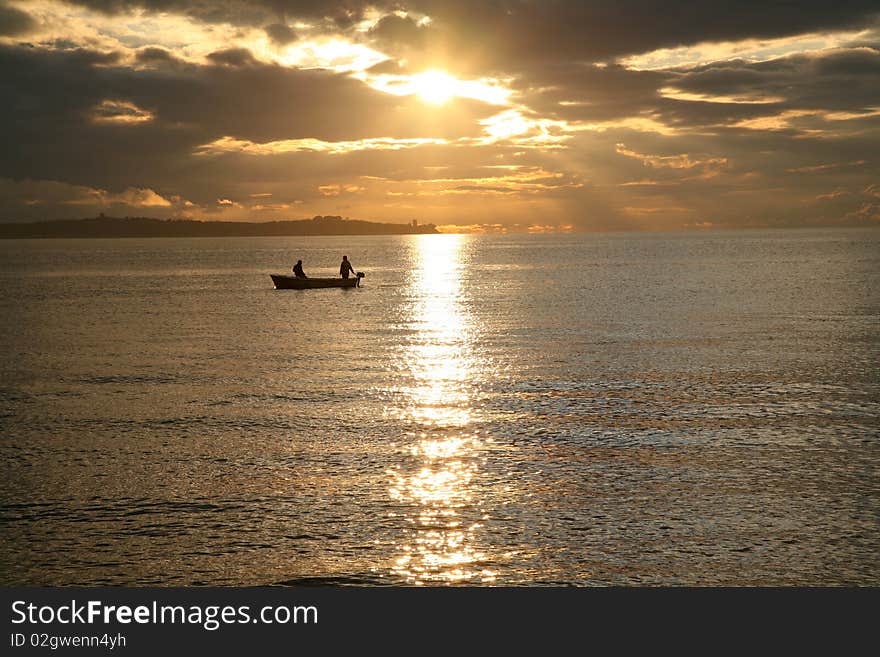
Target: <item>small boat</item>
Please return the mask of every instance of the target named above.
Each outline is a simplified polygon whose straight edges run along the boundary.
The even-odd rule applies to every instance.
[[[358,287],[360,279],[364,277],[364,272],[358,272],[354,278],[343,278],[339,277],[329,278],[300,278],[295,276],[289,275],[270,274],[276,289],[304,289],[323,288],[346,287]]]

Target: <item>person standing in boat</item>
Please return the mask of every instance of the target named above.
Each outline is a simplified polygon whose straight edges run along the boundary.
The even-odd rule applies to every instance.
[[[296,264],[293,267],[293,271],[294,275],[298,278],[307,278],[303,270],[302,265],[302,260],[298,260]]]
[[[346,255],[343,255],[342,260],[340,267],[340,274],[343,279],[347,279],[350,273],[355,273],[352,266]]]

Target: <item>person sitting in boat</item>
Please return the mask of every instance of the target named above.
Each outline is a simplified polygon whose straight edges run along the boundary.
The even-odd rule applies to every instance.
[[[348,259],[346,255],[343,255],[342,260],[340,267],[340,274],[343,279],[347,279],[350,273],[354,273],[353,267]]]
[[[307,278],[303,270],[302,265],[302,260],[298,260],[296,264],[293,267],[293,272],[297,278]]]

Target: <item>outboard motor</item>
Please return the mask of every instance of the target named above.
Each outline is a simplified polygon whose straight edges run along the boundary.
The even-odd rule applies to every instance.
[[[356,273],[357,281],[357,286],[361,285],[360,284],[360,279],[364,278],[365,277],[365,273],[363,272],[358,272]]]

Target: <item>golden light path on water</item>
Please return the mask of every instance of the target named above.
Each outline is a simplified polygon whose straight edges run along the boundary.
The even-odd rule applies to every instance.
[[[411,509],[412,531],[400,547],[402,553],[392,565],[392,571],[412,584],[467,583],[492,582],[496,574],[479,566],[486,556],[476,547],[475,533],[479,528],[481,501],[477,493],[480,475],[478,458],[487,441],[473,428],[468,387],[476,364],[473,357],[471,320],[461,299],[462,252],[466,237],[452,234],[418,236],[416,244],[415,264],[410,284],[413,301],[410,319],[416,337],[405,353],[406,366],[413,383],[402,391],[407,400],[404,412],[417,428],[408,447],[414,462],[412,467],[393,470],[390,494],[394,500]]]

